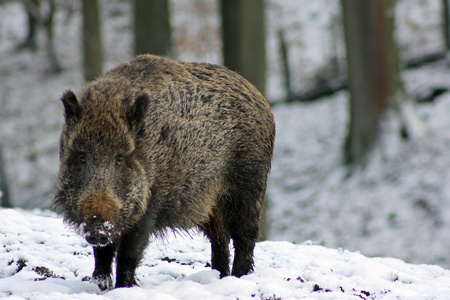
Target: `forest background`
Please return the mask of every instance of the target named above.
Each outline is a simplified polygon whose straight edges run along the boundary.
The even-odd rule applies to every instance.
[[[440,0],[356,1],[319,0],[221,1],[211,0],[175,1],[148,1],[2,0],[0,4],[0,179],[3,207],[49,208],[58,163],[58,140],[62,122],[62,107],[58,99],[65,89],[78,89],[86,81],[139,53],[151,52],[187,61],[204,61],[226,65],[242,74],[264,92],[273,109],[277,123],[277,137],[273,168],[268,188],[267,239],[301,242],[309,240],[331,247],[341,247],[360,251],[364,254],[396,257],[419,263],[434,263],[449,267],[448,247],[450,243],[450,199],[448,146],[450,142],[449,127],[450,99],[448,92],[450,75],[448,70],[449,24],[448,2]]]

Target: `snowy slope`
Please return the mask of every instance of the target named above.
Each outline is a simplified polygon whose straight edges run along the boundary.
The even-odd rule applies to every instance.
[[[138,270],[139,287],[101,292],[96,285],[88,281],[93,269],[93,257],[91,247],[62,223],[61,219],[50,212],[0,209],[0,298],[21,299],[227,299],[435,299],[450,299],[450,271],[431,265],[412,265],[396,259],[386,258],[368,258],[354,252],[330,249],[310,244],[297,245],[286,242],[260,242],[256,248],[255,273],[241,278],[229,277],[219,280],[219,273],[207,267],[210,258],[210,249],[207,241],[193,232],[168,237],[166,241],[152,241]]]
[[[450,144],[450,94],[445,94],[436,99],[434,103],[420,104],[418,111],[426,126],[426,135],[414,141],[400,141],[398,115],[390,113],[381,129],[383,135],[375,150],[375,155],[367,168],[348,178],[342,165],[342,150],[347,128],[347,92],[341,92],[323,101],[312,104],[296,104],[277,106],[273,109],[277,125],[277,134],[272,171],[269,182],[269,215],[271,227],[271,239],[301,242],[307,239],[331,248],[343,247],[370,256],[385,256],[401,258],[409,262],[438,264],[446,268],[450,267],[449,251],[450,229],[450,158],[449,154]],[[450,72],[448,65],[441,63],[404,73],[411,90],[423,86],[449,86]]]

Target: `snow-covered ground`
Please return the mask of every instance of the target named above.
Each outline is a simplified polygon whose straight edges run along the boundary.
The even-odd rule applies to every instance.
[[[425,121],[427,132],[424,137],[414,141],[400,141],[398,124],[392,119],[385,123],[382,129],[384,136],[377,147],[373,160],[366,168],[349,177],[341,165],[343,141],[345,134],[347,93],[342,92],[327,100],[320,103],[274,107],[277,124],[277,134],[275,156],[269,184],[269,212],[271,228],[271,239],[301,242],[308,239],[329,247],[342,247],[373,256],[391,256],[418,263],[434,263],[449,267],[450,259],[448,252],[450,241],[450,185],[450,163],[448,152],[450,145],[449,127],[450,98],[447,94],[437,99],[435,104],[422,104],[419,108],[420,115]],[[444,77],[450,78],[448,70]]]
[[[340,249],[334,250],[307,243],[297,245],[289,242],[258,242],[255,252],[255,272],[242,278],[228,277],[219,280],[219,274],[207,266],[210,260],[210,247],[208,242],[196,233],[171,235],[164,241],[156,240],[151,243],[137,272],[140,287],[116,289],[102,293],[95,284],[89,282],[94,264],[92,249],[87,243],[64,226],[60,218],[48,212],[0,209],[0,298],[17,299],[178,299],[385,299],[450,299],[450,271],[432,265],[412,265],[393,258],[368,258],[358,253]]]

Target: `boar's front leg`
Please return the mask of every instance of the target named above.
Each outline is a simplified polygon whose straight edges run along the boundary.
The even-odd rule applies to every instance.
[[[116,279],[116,287],[131,287],[137,285],[135,277],[135,271],[143,257],[143,253],[149,242],[149,237],[152,230],[154,217],[149,217],[150,213],[149,212],[135,225],[133,229],[123,233],[121,237],[118,245]]]
[[[137,285],[135,277],[135,271],[141,260],[143,256],[143,253],[148,243],[149,234],[144,234],[144,237],[139,231],[133,231],[125,234],[121,237],[117,256],[116,287],[131,287]]]
[[[115,255],[116,247],[114,244],[109,244],[105,246],[94,246],[95,268],[93,275],[92,281],[98,285],[101,290],[105,290],[113,288],[112,279],[112,265],[113,259]]]

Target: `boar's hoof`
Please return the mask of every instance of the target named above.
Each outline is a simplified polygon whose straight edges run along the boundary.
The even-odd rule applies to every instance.
[[[105,233],[100,232],[96,231],[97,232],[91,232],[87,234],[86,239],[87,242],[93,245],[102,246],[103,246],[107,245],[110,241],[108,235]]]
[[[112,289],[113,288],[113,284],[112,277],[109,275],[102,275],[98,276],[94,276],[91,282],[97,284],[100,289],[101,290],[103,291]]]

